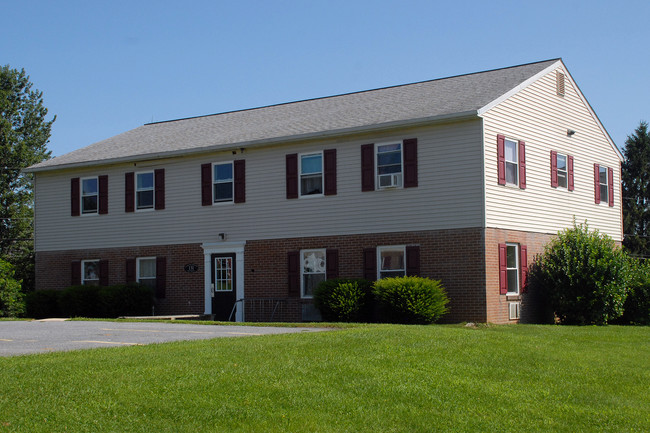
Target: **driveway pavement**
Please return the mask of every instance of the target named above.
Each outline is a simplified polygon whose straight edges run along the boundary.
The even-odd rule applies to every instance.
[[[275,334],[309,332],[316,332],[324,329],[314,328],[268,327],[201,325],[164,323],[122,322],[83,321],[45,320],[43,321],[0,321],[0,356],[10,356],[24,354],[106,347],[131,346],[182,340],[190,340]]]

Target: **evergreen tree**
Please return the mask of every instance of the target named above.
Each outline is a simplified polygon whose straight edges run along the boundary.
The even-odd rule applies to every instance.
[[[23,290],[33,290],[34,255],[33,238],[33,180],[31,175],[22,173],[21,169],[48,159],[51,153],[46,147],[55,117],[50,121],[45,120],[48,110],[43,106],[42,92],[32,89],[32,84],[24,70],[12,69],[8,66],[0,66],[0,257],[13,265],[16,271],[16,279],[23,281]]]
[[[625,143],[625,160],[622,166],[623,198],[624,239],[623,244],[633,255],[650,256],[650,136],[648,132],[648,124],[642,120],[632,135],[629,135]]]

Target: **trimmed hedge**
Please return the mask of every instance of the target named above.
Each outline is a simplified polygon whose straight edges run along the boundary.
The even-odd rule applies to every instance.
[[[415,324],[429,324],[438,320],[449,311],[447,307],[449,299],[440,281],[419,277],[408,277],[387,278],[376,281],[374,285],[374,294],[377,301],[381,320],[392,323]]]
[[[314,295],[314,303],[321,313],[323,320],[327,321],[346,322],[366,322],[371,320],[371,313],[372,295],[371,291],[372,285],[371,281],[360,279],[332,279],[321,282],[316,289]]]
[[[27,296],[27,316],[38,319],[52,317],[78,317],[101,318],[113,318],[121,316],[150,315],[154,304],[154,297],[153,290],[149,287],[137,284],[100,287],[85,285],[69,287],[61,291],[51,290],[34,291]]]

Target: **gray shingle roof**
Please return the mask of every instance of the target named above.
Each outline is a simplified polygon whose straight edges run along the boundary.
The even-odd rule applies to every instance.
[[[28,171],[38,171],[76,166],[101,164],[118,161],[146,159],[183,153],[193,153],[304,137],[335,134],[350,131],[371,129],[462,115],[475,115],[478,110],[512,90],[559,60],[555,59],[524,65],[404,85],[232,112],[148,124],[30,167]]]

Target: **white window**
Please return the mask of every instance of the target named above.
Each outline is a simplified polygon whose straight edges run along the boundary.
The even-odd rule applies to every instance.
[[[504,139],[505,147],[505,160],[506,180],[506,184],[518,185],[518,146],[516,142],[508,139]]]
[[[568,171],[567,166],[567,156],[558,153],[556,157],[558,182],[558,187],[567,188]]]
[[[156,284],[156,257],[143,257],[141,258],[137,258],[137,270],[136,268],[137,282],[150,287],[155,288]]]
[[[149,172],[137,173],[136,178],[136,209],[140,210],[143,209],[154,209],[154,172]]]
[[[519,295],[519,244],[506,244],[506,258],[507,280],[507,295]]]
[[[378,247],[378,252],[377,256],[378,260],[378,279],[393,277],[402,277],[406,275],[405,246],[385,246],[383,247]]]
[[[92,260],[82,260],[82,278],[81,283],[84,285],[99,285],[100,281],[100,268],[98,259],[94,259]]]
[[[300,196],[315,195],[322,195],[323,191],[323,156],[322,152],[300,155],[299,162],[300,184]]]
[[[402,147],[401,143],[392,143],[390,144],[377,145],[376,149],[377,153],[376,163],[377,183],[380,189],[385,188],[398,187],[402,186],[402,175],[403,171],[402,160]]]
[[[326,251],[323,249],[319,249],[315,250],[301,250],[301,289],[303,298],[312,298],[315,290],[319,283],[326,279]]]
[[[608,168],[600,166],[599,169],[599,177],[600,199],[600,203],[609,203],[608,192]]]
[[[96,214],[98,211],[98,177],[93,177],[91,178],[87,178],[81,179],[81,214]]]
[[[213,164],[213,203],[228,202],[232,202],[234,194],[233,169],[233,162],[227,162],[225,163]]]

